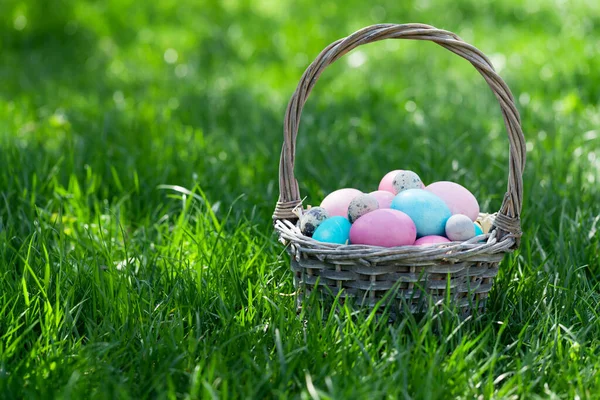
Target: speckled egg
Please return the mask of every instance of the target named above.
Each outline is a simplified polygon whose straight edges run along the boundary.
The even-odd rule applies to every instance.
[[[320,207],[324,208],[328,213],[330,217],[334,216],[338,216],[347,217],[348,213],[348,207],[351,201],[356,197],[364,193],[356,189],[350,188],[343,188],[335,191],[326,196],[321,203]]]
[[[363,194],[354,198],[350,203],[348,207],[348,220],[352,223],[362,216],[379,208],[379,204],[376,198],[369,194]]]
[[[443,200],[431,193],[421,189],[409,189],[398,193],[392,202],[391,208],[404,212],[413,220],[416,226],[418,237],[433,235],[443,236],[445,232],[446,221],[450,218],[451,213],[448,207]]]
[[[462,186],[456,183],[447,181],[440,181],[429,185],[424,189],[443,199],[450,209],[453,215],[456,214],[463,214],[468,216],[473,221],[477,220],[479,213],[479,205],[474,195],[468,190]]]
[[[393,181],[393,185],[394,193],[399,193],[405,190],[412,189],[423,189],[424,185],[420,178],[417,174],[412,171],[402,171],[395,175]]]
[[[390,208],[391,203],[395,195],[391,192],[383,190],[377,190],[379,191],[374,191],[370,193],[369,194],[373,196],[377,199],[379,206],[379,208]]]
[[[430,236],[425,236],[420,238],[415,241],[414,245],[417,246],[427,246],[435,244],[444,243],[448,243],[451,241],[450,240],[443,236],[433,235],[428,235]]]
[[[394,177],[400,172],[403,170],[395,170],[388,172],[381,180],[378,189],[380,191],[386,191],[395,194],[393,184]]]
[[[323,221],[315,231],[313,235],[313,239],[322,242],[341,244],[346,244],[349,242],[351,223],[346,218],[339,216],[334,216]]]
[[[325,220],[329,217],[328,213],[324,208],[320,207],[313,207],[305,212],[300,219],[300,227],[302,234],[311,237],[314,233],[317,227]]]
[[[453,241],[465,241],[475,237],[475,227],[473,222],[468,216],[461,214],[453,215],[447,220],[445,229],[446,237]]]
[[[350,230],[350,240],[352,244],[358,244],[387,247],[394,247],[398,246],[411,245],[415,242],[416,236],[416,228],[414,223],[409,216],[402,212],[391,209],[379,209],[366,214],[355,221]]]

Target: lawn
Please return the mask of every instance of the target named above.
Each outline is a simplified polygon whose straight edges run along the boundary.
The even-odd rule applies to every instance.
[[[17,398],[337,398],[600,398],[600,27],[600,5],[597,1],[443,0],[388,2],[387,6],[364,1],[184,0],[139,1],[1,0],[0,23],[0,398]],[[517,98],[527,144],[522,247],[503,262],[485,314],[468,319],[405,316],[391,325],[366,315],[332,314],[316,305],[298,316],[288,258],[274,236],[271,217],[278,195],[278,165],[285,107],[304,69],[326,45],[364,26],[381,22],[422,22],[453,31],[488,55]],[[498,103],[484,81],[469,63],[430,42],[386,41],[359,48],[329,68],[321,78],[306,106],[298,139],[296,173],[307,204],[317,204],[329,191],[346,186],[372,191],[386,171],[399,168],[416,170],[426,182],[450,179],[469,187],[489,213],[498,210],[507,186],[508,144]]]

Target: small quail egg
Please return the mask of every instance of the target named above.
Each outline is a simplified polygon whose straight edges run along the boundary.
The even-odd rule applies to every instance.
[[[324,208],[320,207],[313,207],[303,214],[300,219],[300,229],[303,235],[311,237],[319,225],[330,216]]]
[[[424,185],[419,176],[415,172],[404,170],[395,175],[393,183],[394,190],[396,194],[409,189],[423,189]]]
[[[379,208],[379,204],[375,196],[368,194],[363,194],[354,198],[350,203],[348,207],[348,220],[352,223],[362,216],[366,214]]]

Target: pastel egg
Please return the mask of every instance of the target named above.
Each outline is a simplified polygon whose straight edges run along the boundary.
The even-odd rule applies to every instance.
[[[313,239],[322,242],[341,244],[347,244],[349,240],[351,224],[346,218],[339,216],[333,216],[322,222],[315,231],[313,235]]]
[[[456,183],[447,181],[440,181],[429,185],[424,189],[443,199],[450,209],[453,214],[463,214],[468,216],[474,222],[478,217],[480,208],[476,198],[471,192],[462,186]]]
[[[450,240],[455,241],[463,241],[468,240],[475,237],[475,227],[473,222],[468,216],[461,214],[454,214],[447,220],[445,230],[446,235]]]
[[[393,181],[393,189],[395,194],[405,190],[412,189],[422,189],[425,187],[423,183],[418,175],[412,171],[402,171],[394,176]]]
[[[483,231],[481,226],[477,223],[474,223],[475,232],[475,236],[483,235]]]
[[[348,220],[352,223],[362,216],[379,208],[379,204],[376,198],[369,194],[363,194],[354,198],[350,203],[348,207]]]
[[[433,235],[429,235],[420,238],[415,241],[414,245],[425,246],[441,243],[446,243],[450,242],[450,240],[443,236]]]
[[[303,234],[309,237],[313,235],[316,229],[322,222],[326,220],[329,216],[327,212],[324,208],[320,207],[313,207],[307,211],[301,216],[300,221],[300,229]]]
[[[417,230],[418,237],[433,235],[444,236],[446,223],[452,214],[442,199],[427,191],[420,189],[409,189],[398,193],[392,202],[391,208],[404,212],[413,220]]]
[[[393,182],[394,178],[398,173],[402,171],[403,170],[394,170],[389,172],[384,176],[380,182],[378,189],[380,191],[386,191],[395,194],[393,186]]]
[[[478,222],[475,222],[474,224],[475,232],[475,236],[483,235],[484,233],[482,228]],[[484,239],[480,241],[480,243],[484,243],[487,241]]]
[[[343,188],[335,191],[326,196],[321,203],[320,207],[324,208],[328,213],[330,217],[333,216],[339,216],[346,217],[348,213],[348,207],[351,201],[356,197],[364,193],[356,189],[350,188]]]
[[[379,191],[374,191],[370,193],[369,194],[373,196],[377,199],[379,206],[379,208],[390,208],[391,203],[395,195],[391,192],[383,190],[377,190]]]
[[[387,247],[392,247],[408,245],[412,245],[416,239],[416,228],[414,223],[409,216],[402,212],[391,209],[379,209],[366,214],[355,221],[350,230],[350,240],[352,244],[360,244]]]

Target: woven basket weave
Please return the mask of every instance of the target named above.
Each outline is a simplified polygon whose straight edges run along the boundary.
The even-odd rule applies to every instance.
[[[495,71],[489,59],[476,48],[466,43],[453,33],[422,24],[381,24],[367,27],[333,43],[324,49],[306,70],[290,100],[285,116],[283,145],[279,168],[280,194],[273,217],[276,230],[291,256],[291,267],[294,272],[294,282],[299,294],[298,300],[316,288],[327,296],[339,296],[342,301],[352,300],[353,304],[373,306],[382,300],[389,304],[418,313],[431,305],[439,305],[448,298],[463,312],[469,313],[475,308],[483,309],[486,299],[498,270],[498,265],[505,254],[518,248],[521,236],[520,217],[523,194],[522,175],[525,163],[525,143],[519,115],[509,88]],[[294,173],[296,136],[303,107],[315,83],[326,67],[358,46],[386,39],[404,39],[432,41],[469,61],[485,79],[499,102],[507,131],[510,147],[508,186],[501,208],[494,216],[492,227],[488,233],[465,242],[454,242],[428,246],[406,246],[391,248],[361,245],[342,245],[319,242],[303,235],[297,226],[298,211],[302,212],[302,204],[298,186]]]

